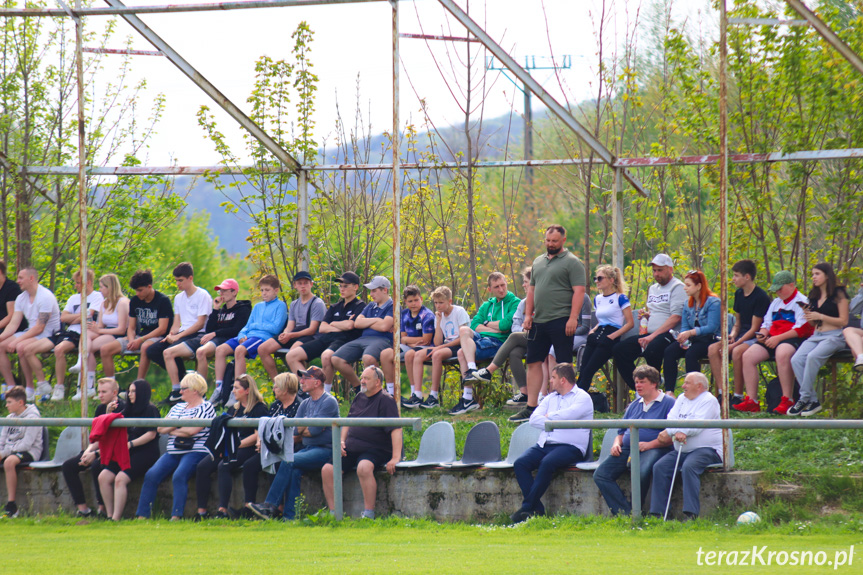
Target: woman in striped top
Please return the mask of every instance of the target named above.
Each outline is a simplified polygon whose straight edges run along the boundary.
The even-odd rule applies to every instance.
[[[198,464],[207,454],[205,443],[209,435],[209,427],[158,427],[158,433],[169,435],[167,451],[145,475],[136,516],[143,518],[150,518],[158,487],[168,476],[172,475],[173,492],[172,521],[182,518],[188,492],[188,481],[194,474]],[[204,400],[207,389],[206,379],[196,373],[185,375],[180,385],[181,402],[172,407],[167,417],[169,419],[211,419],[216,415],[213,406]],[[187,446],[183,445],[190,437],[193,445]]]

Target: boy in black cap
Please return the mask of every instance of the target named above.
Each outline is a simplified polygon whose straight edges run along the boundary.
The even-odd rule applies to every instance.
[[[291,349],[310,341],[318,331],[318,327],[325,316],[327,310],[323,300],[312,293],[313,280],[311,274],[307,271],[298,271],[292,281],[292,286],[299,293],[299,298],[292,301],[289,307],[288,323],[279,335],[268,340],[259,346],[258,353],[262,363],[271,381],[278,373],[278,369],[272,354],[283,348]]]
[[[327,393],[331,391],[334,372],[331,362],[332,355],[344,344],[359,337],[360,330],[354,329],[354,321],[363,311],[365,303],[357,297],[360,281],[359,276],[353,272],[347,271],[334,281],[338,283],[341,299],[328,310],[318,330],[318,334],[309,341],[293,347],[285,358],[290,370],[297,373],[305,368],[306,362],[320,356],[325,376],[324,388]]]

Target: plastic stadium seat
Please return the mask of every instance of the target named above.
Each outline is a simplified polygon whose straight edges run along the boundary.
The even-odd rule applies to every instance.
[[[456,459],[455,436],[452,424],[445,421],[440,421],[430,426],[422,435],[417,460],[399,462],[396,467],[403,468],[410,468],[426,466],[436,466],[454,462]]]
[[[511,438],[507,456],[504,461],[490,462],[484,466],[496,469],[512,468],[515,461],[526,451],[536,444],[541,433],[540,429],[531,426],[528,422],[523,422],[513,433]]]
[[[33,462],[28,465],[35,469],[59,469],[65,461],[75,456],[81,452],[81,427],[67,427],[61,433],[58,439],[54,455],[52,459]],[[47,440],[45,445],[47,446]]]
[[[599,460],[595,461],[586,461],[575,464],[577,469],[585,471],[594,471],[604,460],[610,456],[610,452],[616,436],[618,433],[618,428],[611,428],[606,430],[603,440]],[[592,448],[592,442],[590,444]]]
[[[733,434],[733,430],[729,429],[728,442],[729,440],[729,468],[733,469],[735,464],[734,447]],[[707,469],[715,469],[717,468],[722,469],[725,465],[722,463],[707,465]]]
[[[500,461],[500,434],[498,426],[492,421],[483,421],[474,426],[467,434],[462,460],[446,465],[448,467],[464,467],[479,466],[491,462]]]

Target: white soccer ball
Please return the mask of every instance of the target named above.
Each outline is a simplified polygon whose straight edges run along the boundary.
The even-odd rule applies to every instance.
[[[751,511],[747,511],[739,515],[737,522],[738,525],[754,523],[760,522],[761,518],[757,513]]]

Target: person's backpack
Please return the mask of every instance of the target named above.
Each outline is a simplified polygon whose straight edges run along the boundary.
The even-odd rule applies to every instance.
[[[766,412],[771,413],[780,404],[782,396],[782,389],[778,377],[774,377],[767,384],[765,396]],[[796,403],[800,398],[800,387],[795,379],[793,397],[789,398]]]

